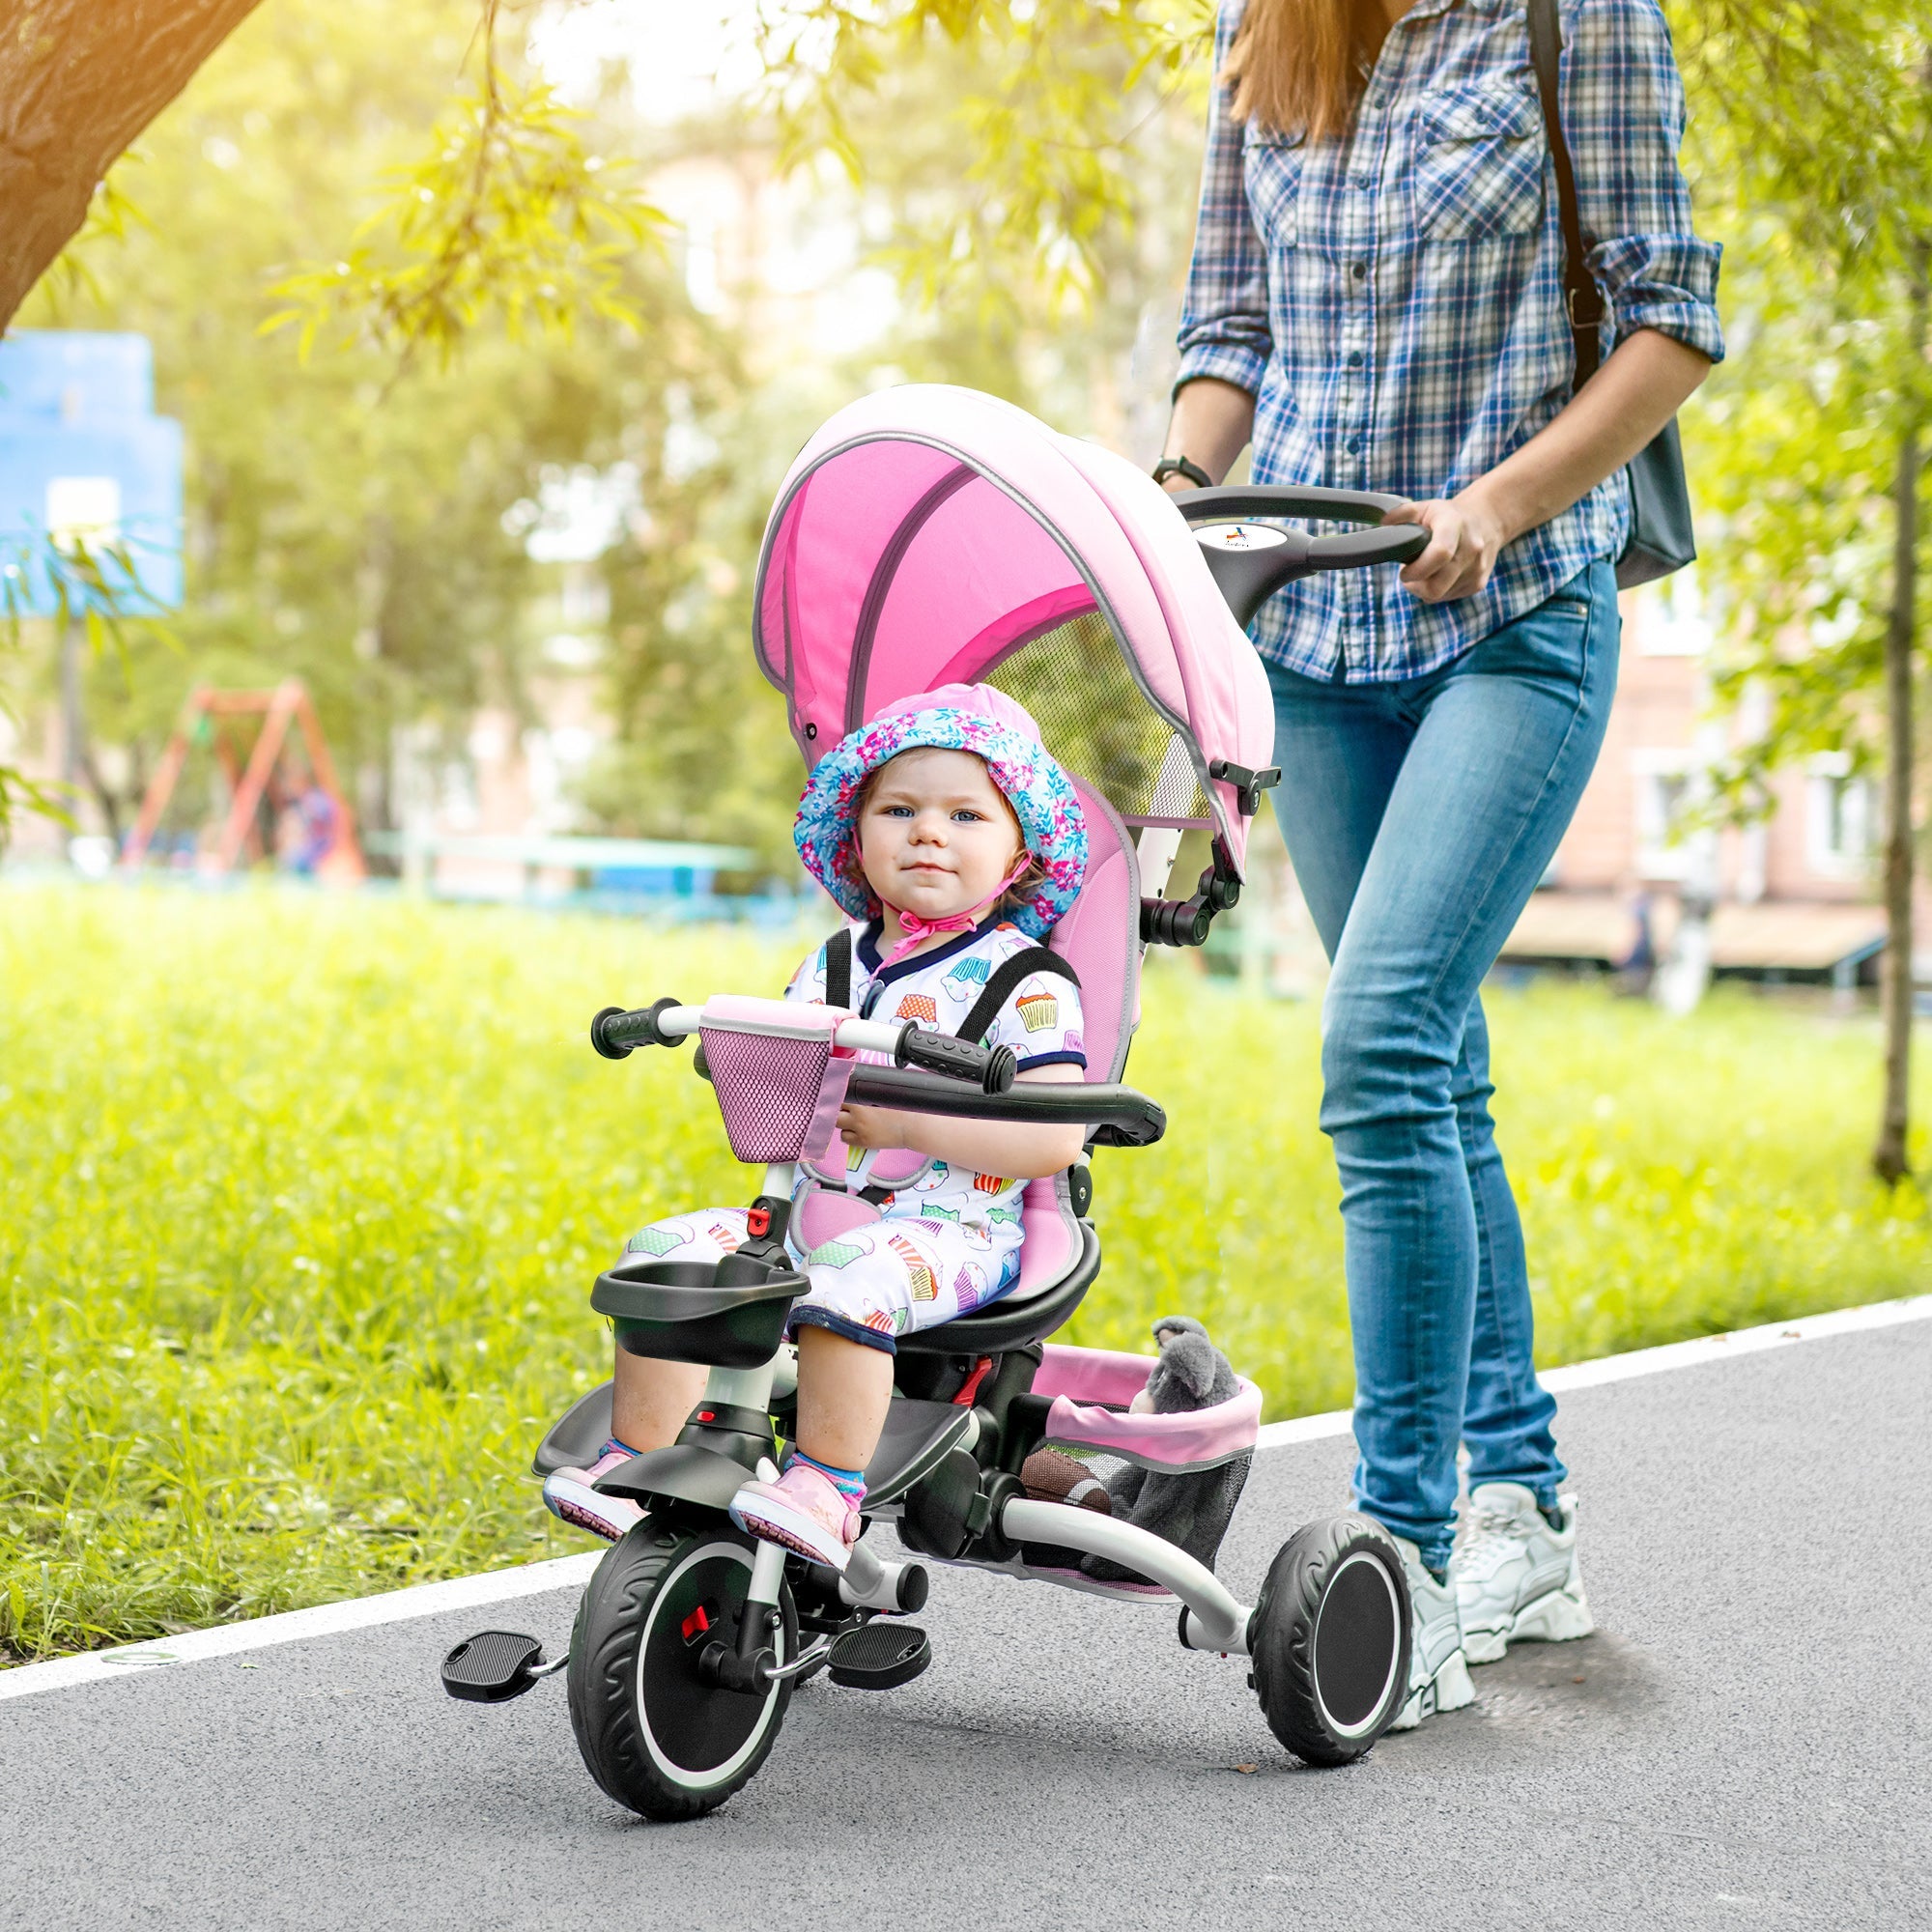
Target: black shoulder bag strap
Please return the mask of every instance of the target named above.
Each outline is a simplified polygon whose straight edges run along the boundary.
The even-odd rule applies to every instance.
[[[854,942],[851,927],[843,925],[825,942],[826,977],[826,1006],[834,1008],[850,1008],[851,998]]]
[[[1526,0],[1531,55],[1548,140],[1554,165],[1565,251],[1563,289],[1575,357],[1575,388],[1580,388],[1601,365],[1601,326],[1607,310],[1588,264],[1588,242],[1582,229],[1573,161],[1562,128],[1559,99],[1562,38],[1557,0]],[[1631,507],[1629,540],[1615,566],[1618,588],[1632,587],[1666,576],[1696,558],[1690,497],[1677,423],[1674,416],[1627,467]]]
[[[1014,954],[994,970],[977,1001],[955,1031],[956,1037],[977,1043],[981,1039],[1012,994],[1025,980],[1038,974],[1061,977],[1079,988],[1078,975],[1068,961],[1045,948],[1035,946]]]
[[[1605,310],[1600,289],[1587,265],[1589,245],[1582,231],[1573,160],[1561,124],[1559,88],[1562,38],[1556,0],[1526,0],[1530,46],[1548,147],[1554,163],[1565,255],[1563,281],[1567,316],[1573,337],[1576,368],[1575,384],[1578,389],[1598,370],[1601,353],[1600,330]]]

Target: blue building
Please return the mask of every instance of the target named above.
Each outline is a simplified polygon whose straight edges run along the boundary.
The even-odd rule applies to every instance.
[[[154,414],[152,348],[146,338],[132,333],[24,330],[0,337],[0,569],[11,579],[13,608],[25,614],[51,615],[57,608],[46,557],[48,536],[63,545],[81,537],[93,551],[109,542],[125,547],[135,582],[117,585],[130,609],[177,608],[183,596],[183,431],[179,422]]]

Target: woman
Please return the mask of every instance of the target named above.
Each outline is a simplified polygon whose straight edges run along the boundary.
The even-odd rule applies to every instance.
[[[1533,1374],[1531,1311],[1519,1216],[1493,1138],[1481,981],[1555,851],[1601,747],[1615,682],[1619,629],[1613,568],[1629,528],[1624,465],[1662,428],[1723,352],[1714,300],[1719,249],[1695,238],[1677,158],[1684,100],[1656,0],[1564,0],[1561,109],[1613,352],[1575,399],[1557,198],[1519,0],[1223,0],[1200,219],[1179,333],[1181,363],[1160,477],[1174,489],[1220,479],[1252,440],[1254,480],[1394,491],[1408,499],[1388,520],[1426,527],[1429,547],[1406,569],[1314,577],[1272,599],[1254,628],[1276,695],[1279,822],[1333,970],[1323,1008],[1323,1125],[1339,1163],[1356,1370],[1357,1504],[1398,1538],[1415,1599],[1414,1662],[1400,1728],[1472,1698],[1466,1664],[1500,1658],[1512,1637],[1583,1635],[1591,1627],[1548,1397]],[[1470,1510],[1454,1548],[1458,1442],[1467,1444]]]

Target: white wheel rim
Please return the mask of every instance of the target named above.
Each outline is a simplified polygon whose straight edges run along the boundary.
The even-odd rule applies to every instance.
[[[662,1749],[652,1730],[643,1683],[643,1670],[656,1619],[679,1576],[695,1565],[713,1556],[724,1556],[750,1573],[753,1566],[752,1552],[733,1539],[718,1538],[688,1549],[662,1580],[653,1595],[651,1608],[640,1629],[634,1670],[634,1702],[641,1737],[652,1761],[667,1777],[688,1791],[701,1792],[728,1781],[757,1750],[766,1739],[772,1709],[784,1687],[777,1681],[770,1686],[757,1720],[741,1746],[729,1758],[700,1774],[673,1761]],[[772,1646],[781,1664],[790,1660],[782,1625],[773,1634]]]
[[[1368,1564],[1388,1597],[1391,1625],[1396,1634],[1386,1676],[1365,1718],[1350,1725],[1337,1720],[1323,1697],[1319,1666],[1311,1672],[1316,1698],[1323,1719],[1337,1739],[1348,1741],[1369,1734],[1385,1709],[1401,1656],[1401,1606],[1385,1565],[1368,1550],[1353,1550],[1336,1569],[1324,1592],[1313,1637],[1312,1655],[1319,1659],[1321,1621],[1333,1601],[1336,1583],[1353,1567]]]

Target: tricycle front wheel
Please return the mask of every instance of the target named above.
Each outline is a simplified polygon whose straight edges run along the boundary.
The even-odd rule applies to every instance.
[[[581,1601],[573,1633],[568,1687],[572,1723],[586,1768],[607,1794],[645,1817],[666,1821],[692,1819],[718,1807],[756,1773],[772,1749],[789,1700],[790,1681],[776,1681],[760,1693],[733,1691],[708,1680],[700,1668],[701,1653],[713,1641],[734,1647],[752,1576],[753,1545],[728,1526],[694,1531],[664,1530],[647,1518],[611,1548],[594,1574]],[[766,1640],[781,1664],[797,1654],[797,1623],[788,1589],[780,1585],[780,1625]]]

